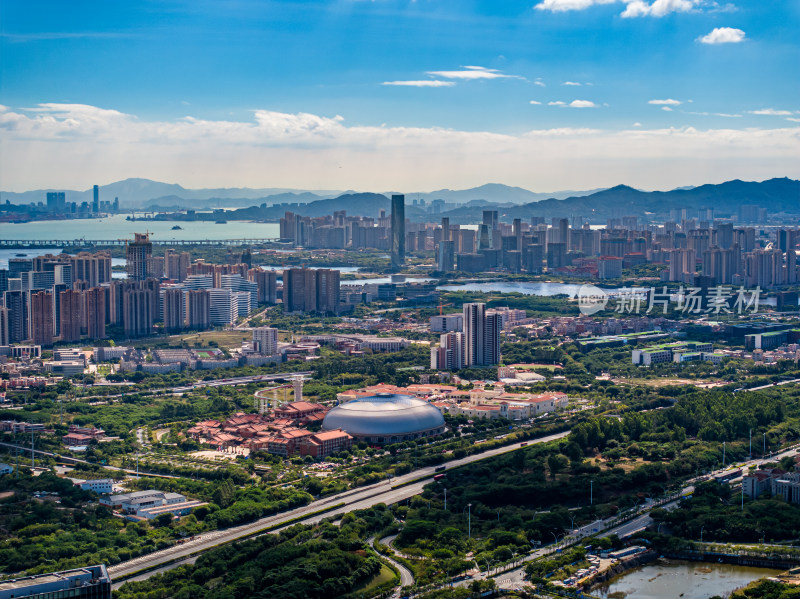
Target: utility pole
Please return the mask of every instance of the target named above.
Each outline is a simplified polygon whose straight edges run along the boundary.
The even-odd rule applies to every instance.
[[[726,457],[726,443],[727,442],[723,441],[723,468],[725,467]]]
[[[590,479],[590,506],[593,505],[593,479]]]
[[[752,457],[752,429],[749,429],[749,458],[751,461]]]
[[[471,503],[469,503],[468,506],[469,509],[468,514],[468,538],[472,539],[471,538]]]
[[[31,465],[32,469],[35,468],[34,447],[34,432],[32,429],[31,434]]]
[[[766,432],[764,432],[763,435],[763,446],[762,459],[765,455],[766,457]]]
[[[448,489],[444,488],[444,510],[447,511],[447,490]]]

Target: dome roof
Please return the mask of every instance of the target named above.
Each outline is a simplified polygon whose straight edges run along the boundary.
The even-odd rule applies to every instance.
[[[384,393],[374,395],[357,399],[333,408],[324,418],[322,428],[328,430],[340,428],[352,435],[363,436],[394,435],[406,435],[428,431],[444,427],[444,418],[439,410],[425,401],[408,395]]]

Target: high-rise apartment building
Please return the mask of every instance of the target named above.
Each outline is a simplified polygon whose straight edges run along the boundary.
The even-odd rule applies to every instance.
[[[238,316],[238,311],[237,296],[229,289],[213,288],[207,290],[209,297],[210,325],[226,325],[234,323]]]
[[[317,269],[293,268],[284,270],[283,277],[283,295],[284,309],[285,313],[308,312],[338,313],[340,297],[340,271],[328,269]]]
[[[431,347],[431,368],[443,370],[461,370],[465,365],[465,334],[458,332],[450,332],[440,336],[440,343],[439,347]]]
[[[205,329],[210,327],[210,296],[207,289],[198,289],[196,290],[189,290],[185,292],[186,312],[186,323],[188,328],[193,329]]]
[[[51,292],[43,291],[31,293],[30,299],[31,309],[31,339],[34,345],[48,346],[52,346],[55,332],[54,298]]]
[[[92,211],[95,213],[99,213],[100,211],[99,186],[94,184],[93,189],[93,198]]]
[[[487,313],[485,303],[468,303],[463,305],[464,346],[464,363],[465,367],[476,366],[484,366],[498,364],[500,360],[500,332],[502,328],[502,316],[491,311]]]
[[[133,242],[129,242],[126,249],[127,269],[128,278],[137,281],[143,281],[149,277],[152,253],[152,244],[149,239],[149,234],[135,233],[135,238]]]
[[[220,276],[220,287],[224,289],[229,289],[234,292],[247,292],[250,296],[247,308],[248,311],[256,306],[258,302],[258,285],[254,282],[247,279],[238,274],[224,274]],[[248,313],[246,311],[244,315]]]
[[[76,342],[80,340],[81,334],[83,296],[83,292],[72,290],[64,290],[59,295],[60,328],[59,333],[62,342]]]
[[[165,253],[165,273],[166,277],[177,282],[181,282],[186,279],[191,262],[191,254],[188,252],[176,252],[169,248]]]
[[[255,283],[257,287],[257,300],[259,304],[265,304],[273,305],[277,303],[277,273],[274,271],[270,271],[257,268],[248,270],[248,278]]]
[[[560,242],[555,242],[547,244],[547,265],[548,269],[555,269],[567,266],[567,258],[566,243]]]
[[[159,315],[159,282],[153,279],[149,279],[129,286],[122,292],[122,322],[125,335],[129,337],[146,336],[152,334],[154,324]]]
[[[252,329],[254,352],[266,355],[274,355],[278,353],[278,330],[270,327],[258,327]]]
[[[105,325],[106,323],[106,296],[108,292],[105,288],[95,287],[85,291],[86,320],[88,337],[91,339],[102,339],[106,337]]]
[[[163,313],[162,318],[164,325],[166,331],[178,331],[184,328],[186,319],[186,304],[184,296],[184,290],[180,288],[168,288],[162,290],[162,299]]]
[[[29,312],[30,302],[30,294],[20,290],[9,290],[4,293],[4,304],[8,311],[9,332],[8,334],[10,343],[20,343],[26,341],[30,335],[30,316]]]
[[[90,288],[99,286],[105,283],[109,283],[112,279],[111,272],[111,255],[107,252],[90,253],[86,252],[81,252],[70,259],[72,270],[72,281],[84,281]]]
[[[395,271],[401,270],[404,264],[405,256],[405,203],[404,195],[398,194],[392,195],[391,202],[391,233],[392,237],[391,252],[391,268]]]

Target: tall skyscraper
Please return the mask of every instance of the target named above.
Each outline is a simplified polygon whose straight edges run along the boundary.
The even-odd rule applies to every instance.
[[[5,346],[10,345],[9,336],[9,312],[8,308],[4,307],[0,307],[0,345]]]
[[[464,347],[464,363],[465,367],[474,366],[484,366],[498,364],[500,360],[500,332],[502,328],[502,316],[493,312],[487,313],[485,303],[469,303],[463,305]]]
[[[51,346],[53,342],[55,330],[54,317],[54,298],[52,293],[44,291],[31,293],[30,299],[31,305],[31,339],[34,344],[45,346]]]
[[[99,185],[93,185],[93,198],[92,211],[95,213],[99,213],[100,209],[99,189]]]
[[[66,290],[59,294],[60,329],[59,334],[62,342],[76,342],[80,340],[81,334],[81,309],[83,302],[82,291]]]
[[[454,241],[444,239],[439,242],[437,260],[437,270],[443,272],[449,272],[453,271],[454,267],[455,254],[454,249]]]
[[[87,331],[89,339],[102,339],[106,337],[105,327],[106,319],[106,296],[107,292],[105,288],[96,287],[85,291],[86,320],[87,324]]]
[[[404,195],[392,195],[391,202],[391,232],[392,236],[391,255],[391,268],[396,271],[401,270],[404,264],[405,256],[405,226]]]
[[[133,242],[129,242],[126,249],[127,267],[127,273],[129,278],[136,281],[142,281],[148,278],[150,271],[150,262],[152,255],[152,244],[149,240],[149,234],[135,233],[135,238]]]
[[[65,194],[64,192],[47,192],[46,196],[47,208],[49,212],[58,213],[63,213],[66,207]]]

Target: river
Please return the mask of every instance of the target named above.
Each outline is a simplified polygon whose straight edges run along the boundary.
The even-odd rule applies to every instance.
[[[572,297],[576,296],[582,285],[576,284],[545,282],[526,282],[512,281],[510,282],[501,282],[471,283],[460,285],[445,285],[437,287],[437,289],[449,291],[486,292],[519,293],[527,295],[550,296],[564,294]],[[591,281],[586,282],[591,284]]]
[[[3,223],[0,227],[0,236],[6,240],[70,240],[83,238],[108,240],[115,239],[133,239],[133,232],[150,232],[152,240],[207,240],[253,238],[279,238],[279,223],[261,223],[242,221],[229,221],[223,225],[209,221],[187,222],[165,221],[126,221],[127,215],[115,215],[98,219],[46,220],[21,223]],[[183,230],[171,230],[177,224]]]
[[[630,570],[602,585],[592,590],[591,595],[609,599],[707,599],[715,595],[725,596],[757,579],[777,574],[780,570],[716,563],[707,563],[660,559],[656,562]]]

